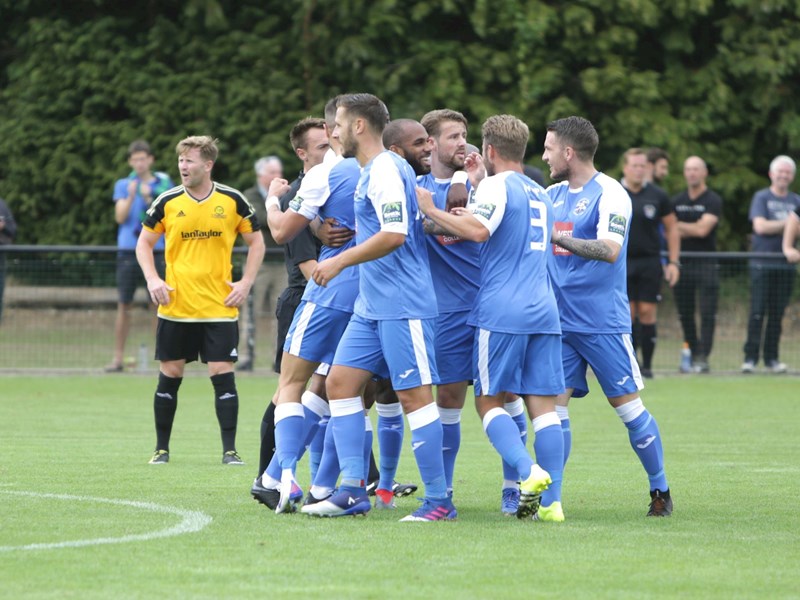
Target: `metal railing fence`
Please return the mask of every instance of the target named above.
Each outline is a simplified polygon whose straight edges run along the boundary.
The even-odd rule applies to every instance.
[[[113,246],[15,246],[0,246],[0,272],[4,273],[5,287],[0,335],[0,372],[44,371],[49,372],[84,370],[101,372],[112,356],[117,296],[115,277],[117,248]],[[683,253],[682,263],[716,263],[719,282],[719,297],[713,348],[709,358],[712,373],[738,373],[742,361],[750,308],[750,267],[754,260],[774,259],[780,255],[745,253]],[[678,373],[683,334],[675,304],[675,294],[665,284],[662,288],[663,299],[659,307],[658,340],[653,365],[656,375]],[[156,311],[148,302],[145,288],[139,287],[135,296],[131,329],[127,343],[126,369],[133,371],[140,370],[153,371],[157,366],[152,360],[142,361],[140,355],[152,357]],[[790,373],[800,374],[800,286],[795,285],[783,317],[779,359],[788,365]],[[273,340],[257,335],[255,349],[257,371],[271,374]],[[255,316],[256,331],[269,329],[270,313]],[[233,262],[235,271],[243,265],[246,248],[236,247]],[[269,248],[266,260],[283,263],[283,254],[280,248]],[[247,343],[243,323],[242,344]]]

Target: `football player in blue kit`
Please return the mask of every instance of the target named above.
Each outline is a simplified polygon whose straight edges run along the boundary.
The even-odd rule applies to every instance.
[[[632,209],[630,197],[619,182],[598,171],[593,162],[599,139],[594,126],[584,118],[573,116],[551,122],[547,127],[543,159],[549,165],[551,178],[558,182],[547,189],[555,215],[552,250],[549,254],[549,271],[555,289],[561,321],[563,362],[566,392],[558,398],[559,412],[565,436],[565,461],[569,454],[571,435],[567,406],[571,397],[582,397],[588,394],[587,365],[592,368],[609,402],[627,428],[631,445],[649,476],[651,502],[647,516],[669,516],[672,511],[672,501],[665,473],[661,437],[656,421],[644,406],[639,394],[643,384],[631,339],[631,324],[626,285],[626,262],[627,240]]]
[[[440,234],[426,235],[427,247],[439,314],[436,325],[436,358],[439,377],[436,381],[436,400],[442,422],[444,462],[448,491],[452,493],[455,464],[461,441],[461,415],[465,401],[468,385],[472,379],[471,354],[474,329],[466,323],[477,294],[480,280],[479,254],[481,245],[454,235]],[[452,181],[466,183],[466,174],[463,170],[466,153],[467,120],[460,112],[449,109],[439,109],[425,113],[421,122],[433,142],[430,173],[418,178],[417,185],[430,191],[435,205],[442,210],[446,208]]]
[[[515,467],[521,494],[516,515],[523,519],[538,513],[553,521],[564,521],[560,500],[560,483],[563,464],[563,436],[555,408],[556,396],[564,391],[560,346],[561,331],[555,297],[547,272],[547,253],[553,220],[550,201],[542,188],[523,174],[522,162],[529,137],[528,126],[512,115],[495,115],[482,125],[483,155],[471,154],[464,165],[477,192],[466,208],[453,208],[449,212],[436,207],[430,192],[420,187],[417,191],[421,210],[443,230],[474,242],[484,242],[480,247],[480,285],[469,320],[475,328],[472,359],[476,407],[489,440],[506,462]],[[520,436],[520,430],[504,407],[505,391],[521,395],[528,408],[535,434],[534,449],[539,464],[535,463]]]
[[[294,512],[294,503],[301,496],[294,474],[298,459],[315,434],[320,420],[330,415],[326,400],[305,387],[307,383],[321,363],[331,363],[340,338],[350,319],[358,289],[358,267],[347,270],[330,285],[323,287],[309,280],[285,340],[275,410],[275,453],[265,472],[254,487],[266,500],[280,492],[275,512]],[[309,171],[286,212],[281,212],[277,202],[277,193],[267,199],[267,219],[274,238],[279,244],[289,241],[316,219],[334,219],[340,227],[355,229],[353,198],[361,169],[355,159],[341,157],[341,145],[330,130],[335,116],[337,98],[332,98],[326,106],[331,148],[321,163]],[[322,245],[319,260],[338,255],[356,244],[354,238],[342,246],[334,248]],[[274,181],[269,191],[277,189]]]
[[[436,373],[434,330],[437,309],[415,189],[415,175],[410,165],[399,155],[384,148],[381,135],[389,120],[388,110],[382,101],[371,94],[358,93],[341,96],[338,103],[335,132],[343,146],[345,156],[354,156],[363,168],[355,195],[356,245],[318,264],[313,274],[316,284],[326,286],[348,267],[359,264],[359,293],[351,319],[337,349],[327,381],[332,429],[342,474],[338,492],[326,500],[303,508],[306,514],[334,517],[368,512],[370,504],[365,490],[363,444],[365,432],[361,391],[373,375],[390,377],[411,428],[412,447],[425,488],[423,504],[401,521],[434,521],[455,519],[456,510],[447,494],[442,455],[442,426],[431,389]]]

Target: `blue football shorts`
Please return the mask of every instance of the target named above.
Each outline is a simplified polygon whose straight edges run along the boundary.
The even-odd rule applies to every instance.
[[[302,301],[296,310],[283,346],[284,352],[311,362],[331,363],[337,347],[350,319],[352,313],[326,307],[319,306],[311,302]]]
[[[566,332],[562,335],[562,353],[566,388],[574,388],[573,397],[585,397],[589,391],[587,380],[587,365],[591,367],[600,384],[603,391],[607,398],[614,398],[639,391],[644,387],[637,360],[634,352],[630,334],[593,334]]]
[[[565,389],[561,353],[561,337],[557,334],[518,334],[500,333],[478,328],[475,333],[473,349],[474,373],[474,392],[476,397],[483,395],[493,396],[502,392],[511,392],[520,395],[533,395],[548,396],[563,393]]]
[[[433,383],[438,377],[434,346],[435,332],[435,319],[369,320],[354,314],[341,338],[332,364],[367,370],[380,378],[391,379],[393,389],[399,390],[409,389]]]
[[[439,384],[446,384],[472,380],[473,375],[472,360],[472,348],[475,332],[475,328],[466,323],[471,310],[457,312],[441,313],[436,320],[435,355],[439,377],[434,383]]]

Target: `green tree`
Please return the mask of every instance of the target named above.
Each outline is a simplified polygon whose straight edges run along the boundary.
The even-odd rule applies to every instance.
[[[746,214],[753,191],[766,185],[767,164],[777,154],[797,155],[800,148],[800,109],[796,83],[800,78],[800,5],[790,0],[678,0],[669,4],[647,0],[438,0],[366,0],[274,2],[204,0],[127,3],[97,0],[53,4],[35,0],[0,0],[0,153],[0,193],[11,203],[21,225],[19,242],[113,244],[115,228],[110,201],[113,181],[125,174],[124,149],[133,138],[148,138],[156,151],[158,167],[175,174],[174,144],[187,134],[208,133],[221,139],[221,155],[214,177],[239,188],[251,184],[253,158],[275,152],[287,161],[287,176],[298,167],[286,138],[291,125],[301,117],[320,113],[326,99],[336,93],[367,90],[384,98],[393,116],[418,118],[432,108],[447,106],[463,111],[470,120],[470,139],[478,144],[480,122],[492,113],[515,113],[531,125],[530,161],[538,164],[547,121],[577,113],[593,121],[601,136],[597,167],[618,176],[618,159],[627,147],[657,145],[672,155],[672,173],[665,186],[674,193],[682,189],[681,161],[694,153],[706,159],[712,172],[709,183],[726,201],[719,242],[723,249],[744,249],[750,229]]]

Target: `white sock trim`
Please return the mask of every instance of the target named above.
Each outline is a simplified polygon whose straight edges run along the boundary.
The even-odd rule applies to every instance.
[[[615,410],[623,423],[628,423],[636,418],[644,412],[645,408],[641,399],[638,397],[620,406],[615,408]]]
[[[269,489],[277,489],[280,483],[280,481],[269,476],[265,471],[261,477],[261,485]]]
[[[517,397],[516,401],[508,402],[504,403],[504,409],[513,417],[517,416],[523,413],[525,409],[525,406],[522,397]]]
[[[322,398],[316,394],[308,390],[306,390],[301,397],[301,404],[320,417],[330,416],[330,409],[327,402]]]
[[[382,417],[392,417],[401,416],[403,413],[401,404],[398,402],[387,404],[375,403],[376,410],[378,415]]]
[[[438,407],[438,410],[442,424],[452,425],[460,423],[461,419],[462,409],[456,408],[444,408]]]
[[[329,405],[332,417],[341,417],[351,415],[356,413],[363,412],[364,408],[361,397],[355,397],[330,401]]]
[[[303,418],[305,414],[301,404],[293,402],[276,405],[274,418],[276,424],[280,421],[286,418],[296,416]]]
[[[312,485],[309,491],[315,498],[326,498],[333,493],[333,488],[322,486]]]
[[[435,403],[432,402],[412,412],[407,415],[409,426],[412,431],[426,426],[440,419],[438,409]]]
[[[556,405],[555,409],[558,416],[561,421],[568,420],[569,416],[568,407],[566,406],[562,406]]]
[[[498,417],[505,416],[509,416],[507,412],[502,408],[496,407],[489,410],[484,416],[482,421],[483,425],[484,431],[486,431],[491,421]]]
[[[552,411],[541,415],[532,420],[533,431],[537,432],[549,426],[557,426],[560,430],[561,426],[561,422],[556,412]]]

